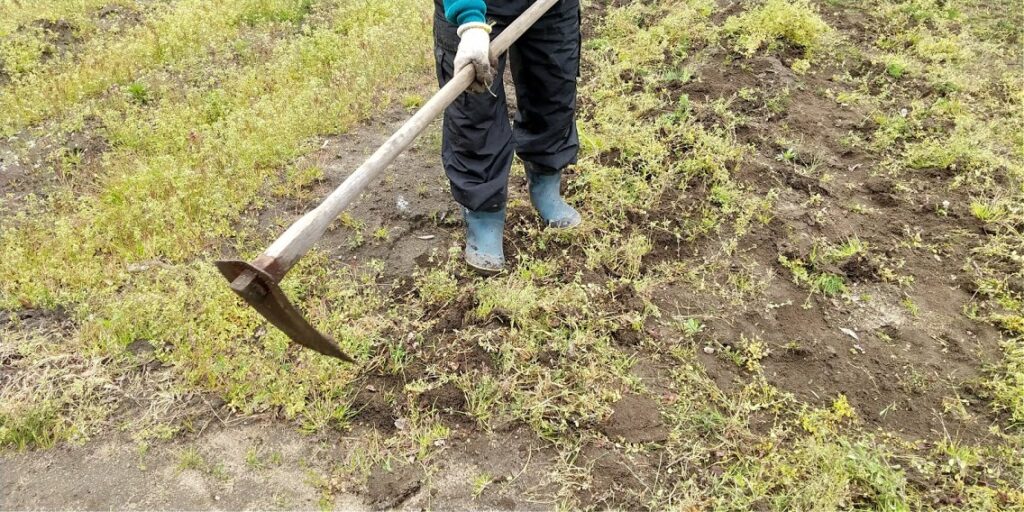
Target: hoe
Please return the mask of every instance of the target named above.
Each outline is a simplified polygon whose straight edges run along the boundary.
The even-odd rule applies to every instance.
[[[293,224],[267,249],[251,263],[238,260],[223,260],[216,262],[218,269],[231,284],[231,289],[294,342],[323,354],[351,362],[356,362],[341,350],[332,338],[321,333],[310,324],[289,300],[278,285],[293,266],[325,232],[332,221],[357,198],[370,182],[393,162],[435,118],[474,81],[474,71],[470,66],[461,70],[320,204]],[[492,55],[500,55],[559,0],[538,0],[503,31],[491,44]]]

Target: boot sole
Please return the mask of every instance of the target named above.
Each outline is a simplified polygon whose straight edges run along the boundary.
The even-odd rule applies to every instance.
[[[583,224],[583,220],[581,216],[574,223],[566,225],[559,225],[555,222],[546,221],[546,227],[549,229],[553,229],[566,230],[580,228]]]
[[[501,263],[497,266],[491,266],[474,262],[474,258],[469,257],[468,250],[463,259],[469,268],[479,274],[486,275],[493,275],[501,272],[504,268],[504,258],[501,259]],[[487,263],[492,263],[488,261]]]
[[[501,273],[504,269],[504,267],[496,268],[481,267],[473,264],[468,261],[466,261],[467,266],[472,270],[478,274],[485,276],[492,276]]]

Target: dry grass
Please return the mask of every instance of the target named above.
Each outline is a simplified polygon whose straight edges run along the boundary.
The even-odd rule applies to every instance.
[[[187,429],[172,410],[183,392],[199,391],[221,397],[239,414],[273,413],[315,432],[349,428],[361,412],[353,407],[357,372],[415,377],[386,392],[385,405],[401,413],[402,429],[360,439],[324,485],[326,500],[344,478],[364,481],[373,465],[393,456],[429,467],[440,460],[453,429],[444,413],[419,404],[422,394],[451,382],[466,395],[465,413],[481,431],[508,424],[525,424],[559,454],[552,476],[559,505],[722,510],[955,509],[998,510],[1020,505],[1024,411],[1024,261],[1024,158],[1019,25],[1010,2],[877,1],[862,9],[843,2],[757,1],[726,15],[710,0],[675,0],[600,7],[601,17],[588,14],[580,128],[584,150],[570,186],[570,200],[587,214],[587,228],[572,235],[540,230],[513,203],[515,266],[489,281],[466,274],[457,248],[414,276],[408,294],[393,295],[374,265],[343,269],[320,251],[309,254],[282,285],[311,317],[363,363],[361,369],[290,349],[286,338],[237,303],[208,262],[227,252],[251,256],[275,234],[255,230],[249,216],[322,176],[291,166],[326,134],[342,132],[394,102],[419,103],[432,70],[428,5],[412,1],[178,0],[145,11],[141,23],[111,32],[96,23],[96,10],[111,2],[0,2],[0,55],[9,81],[0,88],[0,133],[28,160],[30,144],[84,132],[101,137],[107,146],[95,161],[41,159],[41,168],[61,171],[28,197],[12,192],[0,198],[0,309],[15,318],[29,311],[67,311],[58,323],[7,322],[0,331],[0,444],[21,450],[85,441],[109,421],[116,402],[139,391],[136,355],[128,348],[143,339],[169,370],[141,419],[121,425],[141,441],[172,438]],[[930,318],[913,300],[915,270],[905,260],[921,254],[937,260],[976,290],[962,316],[998,326],[1005,357],[969,386],[992,427],[983,441],[914,442],[875,425],[842,394],[810,399],[782,388],[764,368],[773,358],[800,349],[798,340],[708,334],[742,316],[779,308],[769,291],[792,282],[809,311],[870,302],[870,293],[841,270],[852,261],[869,261],[879,275],[870,289],[901,298],[909,322]],[[896,193],[925,184],[934,216],[899,237],[819,236],[795,254],[759,253],[760,242],[799,207],[804,230],[815,219],[874,214],[871,206],[841,204],[836,170],[804,154],[810,134],[779,120],[803,107],[791,100],[827,78],[831,86],[819,93],[868,120],[841,143],[870,156],[873,177]],[[628,393],[654,395],[669,434],[664,441],[628,445],[612,441],[600,430],[618,400]],[[743,70],[777,58],[794,79],[791,90],[685,93],[699,68]],[[593,500],[595,476],[580,454],[597,445],[629,460],[653,461],[635,484],[607,489],[610,501]],[[18,31],[34,20],[60,18],[80,28],[70,54],[44,59],[45,35]],[[941,242],[942,218],[961,213],[979,226],[965,250]],[[795,203],[791,183],[758,181],[749,166],[762,165],[767,147],[770,162],[810,192]],[[467,347],[479,349],[486,363],[467,371],[447,365],[446,355]],[[435,336],[439,306],[465,309],[456,329]],[[941,418],[970,417],[957,388]],[[755,118],[777,123],[769,141],[749,137]],[[671,311],[679,289],[698,296],[698,309]],[[499,486],[485,473],[468,483],[475,498]],[[857,29],[833,25],[849,8],[863,19]],[[636,373],[642,365],[660,368],[657,385]],[[206,467],[195,453],[182,452],[181,467]],[[705,365],[710,354],[733,373]],[[862,226],[888,222],[871,216]]]

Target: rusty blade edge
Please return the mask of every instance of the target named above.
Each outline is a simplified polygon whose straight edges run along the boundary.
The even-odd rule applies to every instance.
[[[313,327],[288,299],[275,280],[266,272],[248,262],[237,260],[220,260],[215,263],[219,271],[232,285],[232,289],[261,315],[296,343],[325,355],[354,363],[355,361],[341,350],[332,338],[321,333]]]

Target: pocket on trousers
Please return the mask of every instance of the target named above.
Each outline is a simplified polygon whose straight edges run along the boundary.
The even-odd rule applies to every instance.
[[[433,31],[435,47],[438,47],[448,51],[449,53],[454,54],[457,50],[459,42],[459,37],[457,31],[457,27],[449,22],[445,18],[435,15],[433,23]]]

